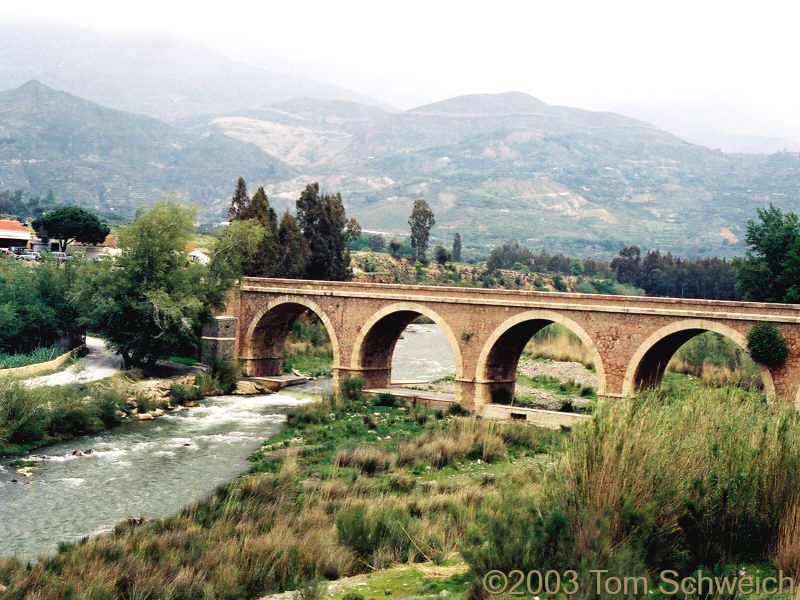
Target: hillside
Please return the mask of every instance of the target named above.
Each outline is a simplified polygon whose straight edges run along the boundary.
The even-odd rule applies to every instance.
[[[426,197],[436,214],[438,239],[446,239],[459,230],[469,246],[480,249],[516,237],[531,247],[576,254],[612,255],[625,243],[664,248],[686,255],[739,253],[746,220],[754,216],[756,207],[771,201],[787,209],[798,210],[800,161],[798,154],[730,155],[687,143],[647,123],[611,113],[601,113],[549,105],[522,93],[464,96],[402,112],[387,112],[367,107],[360,111],[333,103],[313,99],[216,116],[193,126],[202,131],[216,131],[258,145],[266,152],[287,161],[301,173],[296,179],[270,184],[270,192],[284,203],[294,199],[303,181],[318,179],[328,189],[341,190],[350,209],[367,229],[403,232],[413,198]]]
[[[306,97],[167,123],[147,117],[109,109],[32,81],[15,90],[0,93],[0,188],[20,188],[42,196],[52,189],[59,201],[129,213],[171,190],[178,190],[182,200],[199,204],[203,221],[217,222],[240,174],[252,190],[263,184],[278,212],[293,205],[304,185],[317,179],[327,191],[341,191],[349,212],[367,229],[406,235],[412,200],[424,196],[437,215],[432,244],[447,243],[460,231],[469,257],[487,256],[489,247],[517,238],[535,251],[542,248],[575,256],[612,256],[625,244],[669,250],[684,256],[740,254],[747,219],[755,217],[755,209],[771,201],[788,210],[800,210],[800,155],[791,152],[768,155],[731,155],[690,144],[644,122],[619,115],[552,106],[522,93],[464,96],[398,113],[346,100],[323,100]]]
[[[151,118],[113,110],[50,88],[36,81],[31,81],[17,89],[0,93],[0,188],[20,188],[42,196],[53,189],[57,200],[130,215],[141,204],[151,204],[164,194],[176,189],[181,200],[200,204],[207,215],[218,215],[223,208],[237,173],[241,173],[253,181],[268,181],[292,177],[292,169],[254,146],[218,133],[188,133]]]

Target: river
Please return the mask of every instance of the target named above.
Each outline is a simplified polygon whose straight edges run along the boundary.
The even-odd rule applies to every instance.
[[[280,431],[291,408],[311,399],[325,387],[316,382],[292,389],[290,393],[248,397],[222,396],[204,399],[198,407],[170,412],[154,421],[132,422],[97,434],[45,447],[34,453],[50,457],[37,464],[30,479],[10,467],[11,459],[0,459],[0,557],[16,556],[25,561],[33,561],[40,555],[54,551],[59,541],[73,541],[110,530],[119,522],[128,518],[154,518],[176,513],[183,507],[206,496],[219,485],[230,481],[248,469],[248,458],[264,440]],[[449,344],[437,326],[412,324],[396,345],[393,363],[393,379],[434,379],[453,374],[454,364]],[[90,455],[74,456],[74,450],[94,450]]]

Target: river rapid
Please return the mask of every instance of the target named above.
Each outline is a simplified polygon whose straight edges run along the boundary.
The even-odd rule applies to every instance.
[[[206,398],[196,407],[171,412],[153,421],[135,421],[97,434],[45,447],[33,453],[47,458],[36,463],[29,478],[12,467],[10,458],[0,459],[0,558],[15,556],[24,561],[35,561],[38,556],[53,552],[60,541],[71,542],[112,530],[117,523],[128,518],[156,518],[176,513],[185,506],[205,497],[219,485],[231,481],[249,468],[248,458],[263,441],[279,432],[285,426],[286,414],[291,408],[312,400],[331,388],[328,382],[312,382],[283,393],[264,396],[222,396]],[[435,379],[454,374],[454,364],[449,344],[437,326],[413,324],[403,335],[396,346],[393,363],[393,379]],[[93,452],[81,456],[73,455],[76,450]]]

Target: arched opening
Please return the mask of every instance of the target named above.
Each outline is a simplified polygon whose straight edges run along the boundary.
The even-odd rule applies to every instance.
[[[598,396],[605,393],[605,375],[601,358],[592,340],[578,324],[567,318],[549,311],[531,311],[509,319],[493,333],[480,355],[477,370],[480,387],[478,392],[479,402],[553,410],[591,412]]]
[[[314,303],[306,300],[279,298],[272,301],[262,313],[253,319],[247,334],[243,359],[248,376],[260,377],[277,376],[295,370],[309,376],[329,375],[338,352],[338,345],[333,327],[327,315]]]
[[[627,370],[623,385],[623,395],[629,395],[642,389],[661,389],[664,384],[669,389],[681,381],[677,376],[664,383],[665,375],[669,373],[681,373],[693,377],[695,381],[717,387],[728,385],[737,385],[751,389],[760,388],[769,395],[775,394],[774,383],[768,369],[753,362],[747,355],[745,336],[731,327],[713,321],[685,320],[663,327],[649,336],[636,352]]]
[[[461,376],[461,358],[457,342],[448,325],[438,314],[424,306],[411,303],[400,303],[386,307],[375,314],[365,325],[356,340],[353,363],[358,366],[368,388],[387,388],[393,383],[427,387],[434,382],[441,387],[449,388],[440,391],[452,392],[452,380]]]

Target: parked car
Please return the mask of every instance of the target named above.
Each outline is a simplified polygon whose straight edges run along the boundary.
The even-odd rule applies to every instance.
[[[64,252],[54,251],[56,252],[51,252],[51,253],[54,258],[58,258],[61,263],[65,262],[72,261],[74,257],[69,255],[68,255]]]
[[[21,260],[30,261],[40,261],[40,254],[37,252],[35,252],[28,250],[21,254],[17,254],[17,259]]]

